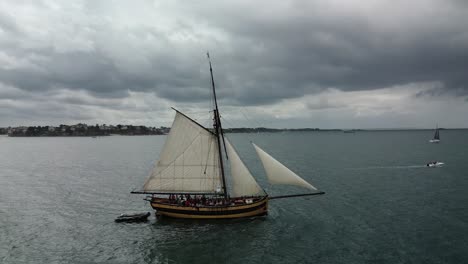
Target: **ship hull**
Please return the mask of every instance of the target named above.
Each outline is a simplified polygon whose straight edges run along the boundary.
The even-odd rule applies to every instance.
[[[264,197],[249,204],[217,206],[182,206],[174,204],[169,204],[161,199],[154,199],[150,202],[152,207],[156,210],[156,216],[170,217],[173,218],[196,219],[229,219],[250,217],[266,215],[268,211],[268,197]]]

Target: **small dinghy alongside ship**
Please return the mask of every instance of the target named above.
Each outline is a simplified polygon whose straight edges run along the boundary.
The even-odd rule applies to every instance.
[[[152,173],[141,191],[135,191],[131,193],[151,195],[145,198],[156,211],[156,215],[177,218],[206,219],[225,219],[249,217],[265,215],[268,213],[268,202],[273,199],[324,194],[257,146],[253,144],[257,154],[264,168],[268,180],[274,184],[281,184],[294,185],[309,189],[307,193],[271,197],[260,187],[231,144],[224,136],[217,101],[214,81],[210,58],[207,53],[210,67],[213,101],[213,129],[206,128],[181,112],[175,109],[176,115],[159,158]],[[230,176],[230,183],[226,180]]]
[[[150,212],[146,212],[144,213],[136,213],[122,214],[114,220],[116,221],[114,222],[140,222],[147,221],[148,217],[150,216]]]

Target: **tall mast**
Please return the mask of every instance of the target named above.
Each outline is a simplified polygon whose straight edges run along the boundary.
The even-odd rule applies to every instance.
[[[215,105],[214,114],[214,121],[213,128],[214,126],[215,135],[217,139],[218,148],[219,156],[220,167],[222,178],[223,184],[223,188],[224,196],[228,198],[228,195],[225,177],[224,167],[221,146],[221,139],[222,139],[224,147],[224,149],[226,149],[224,139],[219,112],[216,95],[215,86],[212,67],[210,57],[208,51],[207,54],[208,60],[209,62],[212,88],[214,100],[214,107]],[[227,154],[226,152],[226,156],[227,158]]]

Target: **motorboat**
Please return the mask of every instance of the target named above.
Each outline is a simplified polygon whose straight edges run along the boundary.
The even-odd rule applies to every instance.
[[[428,167],[441,167],[445,164],[443,162],[433,161],[428,163],[425,165]]]

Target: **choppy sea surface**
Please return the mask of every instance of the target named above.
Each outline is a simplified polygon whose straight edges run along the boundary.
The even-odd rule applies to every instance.
[[[254,142],[325,193],[321,196],[272,200],[268,217],[222,221],[158,220],[152,215],[147,223],[115,223],[113,219],[123,212],[151,211],[143,196],[130,194],[131,189],[142,187],[165,141],[165,136],[116,136],[93,138],[18,138],[0,137],[0,263],[461,263],[468,263],[468,130],[445,130],[441,132],[442,143],[429,144],[433,131],[365,131],[352,134],[333,132],[305,132],[246,134],[228,134],[231,141],[260,184],[272,195],[300,192],[298,188],[269,185],[250,141]],[[431,160],[446,162],[443,168],[428,168],[424,165]]]

